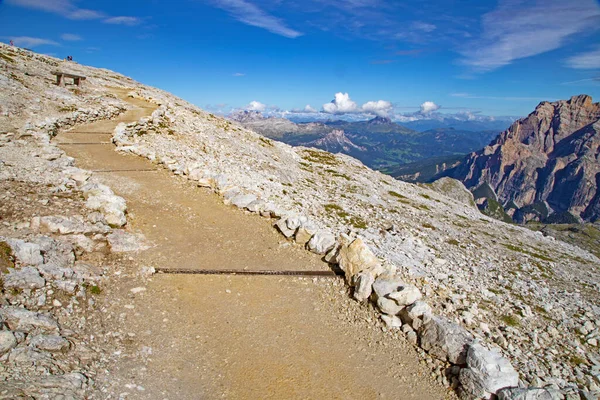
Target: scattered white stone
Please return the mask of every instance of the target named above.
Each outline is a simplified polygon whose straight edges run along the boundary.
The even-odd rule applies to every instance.
[[[20,269],[10,269],[8,273],[2,277],[5,288],[30,289],[38,289],[45,286],[45,281],[36,269],[31,267],[24,267]]]
[[[8,331],[0,331],[0,356],[17,346],[17,341],[15,337],[12,332]]]
[[[325,254],[335,246],[336,241],[334,236],[330,232],[319,230],[312,236],[307,245],[310,251],[317,254]]]
[[[372,290],[372,286],[374,282],[374,278],[372,274],[368,272],[361,272],[356,275],[354,291],[353,296],[356,300],[361,302],[367,300],[371,296]]]
[[[68,350],[70,343],[64,338],[58,335],[46,335],[43,334],[32,337],[30,341],[30,345],[39,349],[51,352],[62,352]]]
[[[14,255],[23,265],[31,265],[35,266],[44,262],[43,257],[41,254],[41,250],[39,245],[34,243],[28,243],[22,240],[16,239],[8,239],[7,242],[11,248]]]
[[[391,316],[383,314],[382,313],[381,318],[389,329],[397,329],[402,327],[402,323],[401,319],[396,316]]]
[[[107,235],[107,240],[109,244],[111,251],[116,253],[127,252],[131,252],[142,251],[147,249],[150,247],[145,243],[145,239],[142,234],[130,233],[123,230],[115,229],[111,233]]]
[[[387,297],[394,300],[401,306],[406,306],[410,305],[414,303],[418,300],[422,298],[422,295],[418,288],[413,285],[406,285],[401,287],[400,287],[398,291],[388,294]]]
[[[45,331],[53,331],[58,329],[58,323],[52,318],[44,314],[33,312],[21,307],[12,306],[8,306],[0,309],[0,316],[12,331],[29,332],[34,329],[38,328]]]

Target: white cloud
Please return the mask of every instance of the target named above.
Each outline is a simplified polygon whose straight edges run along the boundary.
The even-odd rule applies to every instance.
[[[427,33],[432,32],[438,28],[434,25],[429,23],[427,23],[420,21],[416,21],[412,23],[412,27],[413,29],[422,31]]]
[[[238,73],[234,73],[233,76],[236,77],[242,77],[246,75],[247,74],[243,73],[237,72]]]
[[[6,0],[6,4],[11,5],[33,9],[37,9],[42,11],[59,13],[74,8],[70,0],[51,0],[53,1],[45,0]]]
[[[440,106],[431,101],[427,101],[423,103],[422,103],[420,107],[420,112],[423,114],[428,114],[432,112],[436,111],[440,109]]]
[[[312,105],[307,104],[305,107],[301,108],[295,108],[288,111],[284,111],[284,113],[303,114],[313,114],[318,113],[320,112],[311,106]]]
[[[16,46],[22,47],[31,48],[39,46],[46,45],[58,46],[60,44],[52,40],[23,36],[17,37],[9,37],[8,39],[13,41]]]
[[[394,106],[389,101],[381,100],[368,102],[359,107],[358,104],[351,99],[348,93],[337,92],[332,102],[322,105],[323,112],[331,114],[350,114],[359,113],[371,115],[387,116]]]
[[[98,11],[86,9],[76,9],[66,14],[67,18],[75,20],[91,20],[104,18],[106,15],[103,13]]]
[[[394,106],[388,101],[381,100],[377,101],[370,101],[364,104],[363,104],[361,108],[363,112],[370,114],[374,114],[382,117],[387,116]]]
[[[83,39],[80,35],[66,33],[61,35],[61,38],[66,41],[79,41],[83,40]]]
[[[290,38],[295,38],[302,35],[302,33],[287,27],[281,20],[267,13],[255,5],[244,0],[213,0],[215,6],[228,12],[232,17],[241,22],[248,25],[262,28],[272,33]]]
[[[512,63],[515,60],[538,55],[562,47],[570,36],[580,33],[585,33],[600,27],[600,5],[594,0],[580,0],[569,2],[562,0],[536,0],[532,2],[527,2],[523,0],[501,0],[499,5],[495,10],[484,15],[482,19],[483,33],[479,39],[466,45],[460,52],[464,58],[460,62],[478,72],[490,71]]]
[[[109,24],[122,25],[133,26],[137,25],[141,22],[139,18],[127,16],[118,16],[116,17],[111,17],[104,20],[102,22]]]
[[[323,105],[323,111],[327,113],[334,114],[354,113],[358,111],[358,106],[355,102],[351,100],[348,93],[337,92],[332,102]]]
[[[262,112],[266,110],[267,106],[264,104],[257,101],[251,101],[244,109],[248,111],[257,111]]]
[[[110,24],[119,24],[131,26],[137,25],[142,21],[135,17],[121,16],[111,17],[100,11],[80,8],[76,6],[75,1],[71,0],[6,0],[6,4],[31,9],[54,13],[73,20],[91,20],[104,19],[104,22]]]
[[[567,59],[566,63],[569,67],[577,69],[600,69],[600,46],[597,46],[595,50],[579,54]]]

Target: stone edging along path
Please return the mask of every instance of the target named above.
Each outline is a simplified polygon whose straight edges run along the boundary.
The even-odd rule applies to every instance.
[[[156,160],[155,156],[141,150],[129,140],[133,136],[163,123],[166,108],[164,104],[150,116],[130,124],[119,124],[114,131],[113,139],[118,151],[129,152],[149,159],[180,175],[184,175],[199,186],[209,188],[219,195],[225,203],[264,217],[276,219],[274,226],[286,237],[316,254],[322,255],[325,262],[339,267],[344,273],[347,283],[353,290],[353,297],[360,302],[370,301],[380,310],[382,319],[388,327],[402,330],[410,342],[421,347],[432,357],[447,365],[446,372],[448,380],[464,399],[491,398],[496,395],[501,399],[546,399],[563,398],[561,393],[553,389],[537,388],[519,388],[519,375],[508,360],[496,350],[489,350],[460,325],[444,317],[434,315],[430,306],[422,298],[422,294],[416,286],[406,283],[393,266],[378,259],[361,237],[353,233],[336,235],[325,229],[318,229],[307,217],[300,215],[291,215],[249,193],[245,193],[238,187],[228,186],[226,175],[212,175],[198,168],[186,168],[182,173],[172,160]],[[146,96],[145,101],[154,101]]]

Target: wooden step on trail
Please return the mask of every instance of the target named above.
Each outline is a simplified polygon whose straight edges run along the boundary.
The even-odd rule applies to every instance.
[[[155,269],[157,273],[166,274],[187,274],[210,275],[259,275],[268,276],[268,275],[275,276],[303,276],[322,277],[337,278],[343,276],[333,271],[312,271],[298,270],[294,271],[276,270],[249,270],[227,269],[192,269],[170,268],[159,268],[161,267]]]
[[[157,169],[104,169],[100,170],[91,170],[91,172],[98,173],[122,172],[155,172],[160,171]]]

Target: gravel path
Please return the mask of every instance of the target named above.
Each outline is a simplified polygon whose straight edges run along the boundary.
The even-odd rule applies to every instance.
[[[127,347],[116,366],[105,378],[115,392],[127,398],[159,399],[236,398],[289,398],[366,399],[379,398],[436,399],[454,396],[447,389],[433,382],[428,368],[420,364],[418,352],[400,335],[386,331],[371,307],[350,300],[343,282],[336,278],[308,278],[261,276],[217,276],[156,274],[144,290],[113,292],[112,306],[121,312],[121,324],[114,329],[129,338]],[[317,257],[282,239],[267,221],[222,204],[214,194],[195,187],[140,157],[118,154],[111,145],[69,145],[68,142],[107,142],[110,136],[90,132],[112,132],[117,123],[133,121],[152,112],[149,103],[125,97],[124,92],[116,93],[137,107],[116,120],[99,122],[75,128],[58,136],[57,140],[81,168],[95,170],[152,169],[157,171],[95,172],[97,176],[128,202],[128,229],[144,235],[152,248],[120,261],[125,269],[146,266],[166,268],[309,270],[327,270],[328,266]]]

